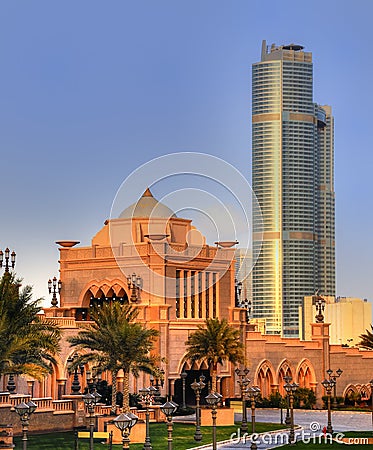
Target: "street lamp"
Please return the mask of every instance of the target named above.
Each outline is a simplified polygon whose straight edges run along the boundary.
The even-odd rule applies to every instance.
[[[182,379],[182,409],[186,410],[186,398],[185,394],[186,386],[186,379],[188,374],[184,371],[180,374],[180,375]]]
[[[372,402],[371,408],[372,412],[372,429],[373,427],[373,380],[371,380],[369,381],[370,387],[370,398]]]
[[[213,441],[212,446],[212,450],[217,450],[216,426],[217,406],[220,401],[222,397],[220,394],[211,392],[208,396],[205,397],[207,404],[211,406],[212,410],[211,412],[212,416],[212,435]]]
[[[199,378],[200,381],[198,382],[195,380],[191,385],[191,386],[195,393],[196,399],[196,427],[194,436],[194,440],[198,442],[202,440],[202,435],[200,427],[201,425],[201,420],[200,398],[201,392],[206,385],[204,382],[205,377],[202,374]]]
[[[23,450],[27,450],[27,434],[29,423],[30,416],[34,413],[37,408],[37,406],[34,402],[30,401],[26,403],[23,402],[19,404],[14,407],[15,411],[19,416],[21,421],[22,429],[22,434]]]
[[[4,263],[5,273],[9,273],[10,266],[13,270],[15,266],[16,253],[12,250],[11,254],[9,248],[6,248],[4,252],[0,249],[0,268],[4,266],[3,265]],[[4,261],[4,255],[5,257],[5,264]],[[9,265],[9,261],[10,259],[10,263]]]
[[[139,417],[130,412],[126,414],[122,413],[113,420],[114,425],[121,431],[122,437],[123,450],[129,449],[130,438],[129,438],[132,427],[137,423]]]
[[[143,388],[139,390],[139,393],[141,397],[142,402],[145,404],[146,412],[146,435],[143,450],[152,450],[151,440],[150,439],[149,422],[150,416],[149,407],[152,402],[153,402],[154,398],[155,395],[158,394],[158,390],[152,386],[148,388]]]
[[[297,383],[291,383],[287,382],[284,386],[285,389],[289,397],[290,411],[290,425],[289,444],[291,445],[295,445],[294,421],[294,392],[296,391],[299,386]]]
[[[90,439],[89,450],[93,450],[94,449],[93,445],[94,425],[94,417],[95,407],[98,402],[101,398],[101,395],[96,392],[92,393],[88,393],[82,396],[84,403],[88,410],[89,414]]]
[[[71,385],[71,395],[78,395],[80,394],[81,386],[79,380],[78,370],[82,376],[84,372],[84,366],[83,364],[79,364],[79,365],[75,363],[78,358],[79,358],[79,354],[78,353],[74,353],[74,355],[69,357],[67,360],[70,366],[73,365],[75,366],[73,370],[74,375],[72,384]],[[69,373],[73,373],[70,371],[69,369]]]
[[[59,295],[60,294],[62,286],[62,283],[59,279],[57,283],[57,278],[55,277],[53,277],[53,282],[50,278],[48,282],[48,286],[49,294],[52,294],[52,299],[51,301],[52,307],[57,307],[58,302],[57,299],[57,291]]]
[[[241,397],[242,405],[242,419],[241,426],[240,428],[242,433],[246,433],[248,431],[247,418],[246,400],[245,396],[245,392],[247,387],[250,382],[251,381],[247,378],[248,372],[249,374],[250,369],[246,368],[242,369],[236,368],[235,371],[236,375],[240,378],[237,382],[239,384],[240,388]]]
[[[324,323],[324,317],[323,313],[325,309],[325,304],[326,302],[324,298],[320,296],[317,296],[314,302],[314,303],[316,307],[317,315],[315,316],[316,322],[317,323]]]
[[[172,421],[172,416],[176,411],[178,407],[177,403],[172,402],[168,401],[166,403],[161,406],[160,407],[161,411],[166,415],[167,421],[168,442],[168,450],[172,450],[172,432],[173,428]]]
[[[332,424],[331,419],[331,391],[333,390],[335,383],[336,382],[332,379],[326,380],[328,379],[324,379],[321,383],[326,391],[328,399],[327,405],[328,407],[328,422],[326,430],[328,434],[329,433],[332,434],[333,432]]]
[[[339,368],[336,372],[337,373],[333,373],[333,370],[329,369],[325,372],[328,374],[330,380],[331,378],[334,382],[333,395],[333,403],[336,404],[336,390],[337,378],[339,378],[343,372],[343,370]]]
[[[235,305],[236,307],[240,307],[241,305],[240,299],[242,290],[242,284],[241,280],[239,283],[237,279],[235,279]]]
[[[261,392],[260,388],[256,386],[248,387],[246,391],[248,395],[251,402],[251,414],[252,432],[252,436],[254,436],[255,430],[255,406],[257,397],[259,396]],[[251,446],[251,450],[255,450],[257,449],[257,445],[255,441],[256,440],[252,440]]]
[[[286,412],[285,423],[288,427],[289,426],[291,422],[290,413],[290,403],[289,396],[290,395],[286,394]],[[292,381],[292,377],[290,376],[284,376],[284,380],[286,384],[288,384]],[[284,386],[285,388],[285,385]],[[286,388],[285,389],[286,391]]]
[[[131,290],[131,294],[130,299],[132,302],[136,302],[138,299],[138,292],[140,288],[141,284],[141,277],[135,273],[131,275],[127,276],[127,279],[128,289]]]

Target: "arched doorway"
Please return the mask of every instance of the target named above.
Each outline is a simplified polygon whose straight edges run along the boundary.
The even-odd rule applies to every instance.
[[[181,373],[186,373],[185,382],[185,401],[186,405],[195,405],[196,403],[195,393],[191,386],[194,381],[199,381],[202,375],[204,379],[205,386],[201,392],[200,399],[200,404],[206,404],[205,398],[208,394],[211,387],[211,379],[209,371],[206,367],[201,366],[200,368],[196,368],[194,364],[192,368],[185,364],[182,369]],[[183,380],[180,374],[180,378],[176,379],[174,383],[174,393],[173,400],[182,407],[183,403]]]
[[[296,380],[294,378],[293,371],[291,367],[289,362],[285,359],[280,365],[278,370],[278,374],[277,378],[278,382],[278,390],[282,397],[286,396],[286,392],[284,386],[287,383],[286,378],[290,379],[293,384]]]
[[[304,388],[313,389],[316,383],[315,380],[315,373],[312,365],[309,360],[304,359],[299,365],[297,371],[297,384],[298,382],[300,388]]]
[[[272,392],[272,387],[274,382],[274,378],[273,369],[268,361],[263,361],[260,365],[257,370],[256,379],[256,383],[261,391],[261,396],[264,398],[268,398]]]

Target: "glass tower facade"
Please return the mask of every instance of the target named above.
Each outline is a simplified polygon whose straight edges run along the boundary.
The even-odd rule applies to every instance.
[[[253,316],[266,319],[266,332],[296,338],[299,334],[298,312],[304,296],[314,294],[316,290],[326,295],[335,295],[335,238],[333,170],[334,161],[333,120],[330,107],[316,105],[313,100],[313,73],[312,54],[304,51],[300,45],[276,46],[267,47],[263,40],[261,61],[252,65],[252,184],[261,208],[262,219],[262,241],[255,238],[261,234],[256,228],[260,222],[254,215],[254,252],[261,248],[259,257],[253,271]]]

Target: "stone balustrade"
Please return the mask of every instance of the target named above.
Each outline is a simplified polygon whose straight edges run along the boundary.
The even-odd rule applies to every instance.
[[[52,397],[48,397],[44,398],[35,398],[32,400],[37,406],[37,411],[44,410],[52,410],[53,408],[53,401]]]
[[[73,405],[73,401],[71,400],[55,400],[52,402],[53,408],[56,414],[58,413],[65,412],[70,412],[74,411]]]
[[[9,396],[9,404],[13,407],[18,404],[23,402],[26,403],[30,401],[31,400],[31,396],[30,395],[22,394],[11,394],[13,395],[8,394]]]

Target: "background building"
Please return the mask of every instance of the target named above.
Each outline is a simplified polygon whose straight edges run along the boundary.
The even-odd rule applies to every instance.
[[[372,304],[365,299],[346,297],[324,297],[325,301],[325,311],[324,309],[325,322],[330,323],[330,344],[335,345],[341,345],[356,346],[360,341],[359,336],[370,329],[372,313]],[[311,340],[311,324],[315,319],[315,309],[313,305],[314,296],[308,296],[304,298],[303,306],[300,309],[300,337],[305,340]]]
[[[298,310],[305,295],[311,295],[317,290],[324,295],[335,295],[335,243],[333,157],[333,120],[330,107],[321,107],[313,102],[313,73],[312,54],[304,51],[301,45],[272,46],[268,48],[263,40],[261,61],[252,65],[252,186],[260,205],[263,219],[263,242],[257,241],[259,221],[254,216],[254,252],[262,245],[261,252],[253,271],[253,316],[259,318],[266,318],[266,333],[295,337],[299,335]]]

